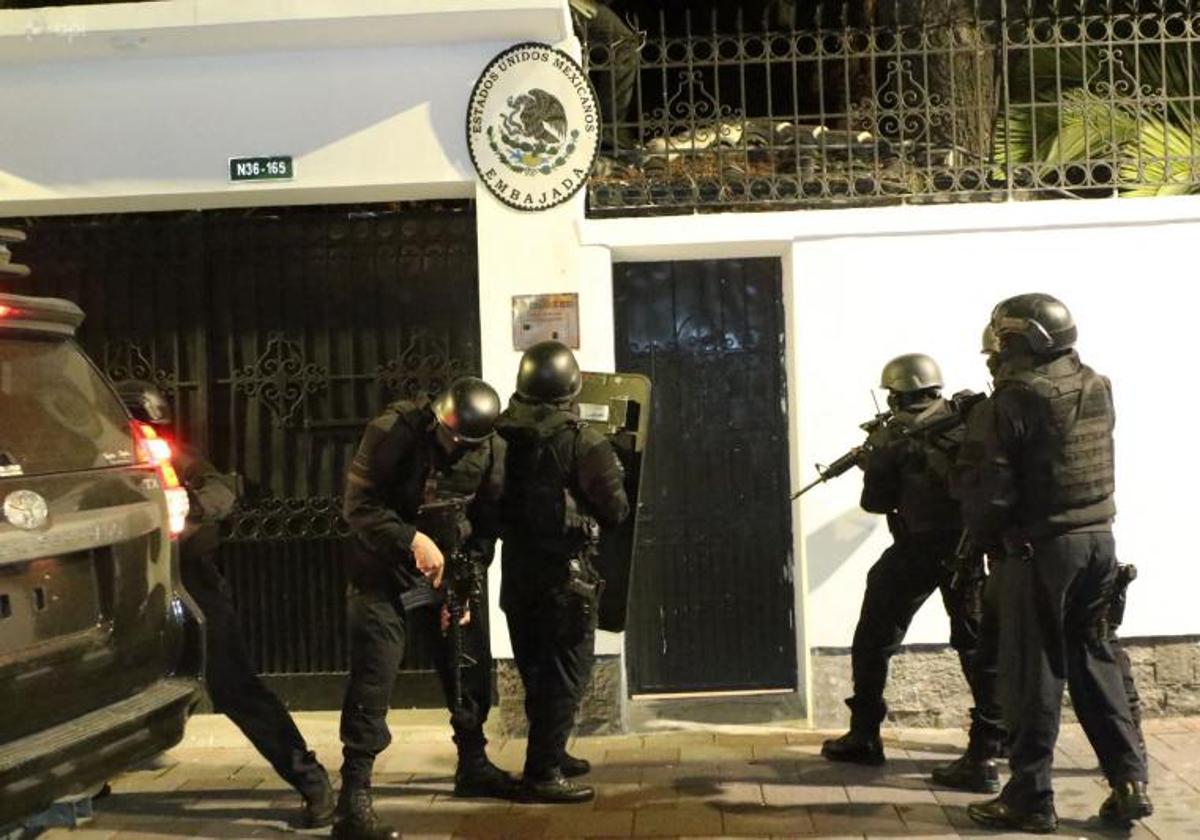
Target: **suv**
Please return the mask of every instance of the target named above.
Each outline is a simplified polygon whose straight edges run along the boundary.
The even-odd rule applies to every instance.
[[[91,794],[117,773],[178,743],[198,693],[203,662],[202,617],[180,584],[174,531],[182,529],[187,498],[152,431],[132,422],[110,385],[72,338],[84,313],[64,300],[0,294],[0,711],[0,828],[44,809],[60,797]],[[0,254],[0,275],[20,272]]]

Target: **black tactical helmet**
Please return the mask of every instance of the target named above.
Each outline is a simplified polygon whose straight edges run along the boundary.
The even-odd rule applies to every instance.
[[[943,385],[942,374],[938,365],[932,358],[924,354],[906,354],[894,358],[885,365],[881,374],[880,387],[896,393],[907,393],[935,388],[940,389]]]
[[[493,434],[495,422],[500,412],[500,400],[495,390],[483,380],[473,377],[462,377],[455,380],[434,398],[431,407],[438,422],[450,432],[456,442],[475,444],[485,441]]]
[[[984,327],[981,343],[981,353],[988,354],[997,354],[1000,350],[1000,344],[995,332],[992,327],[991,322]]]
[[[1077,340],[1077,329],[1071,313],[1063,303],[1052,296],[1042,293],[1028,293],[1009,298],[998,304],[993,310],[990,325],[1002,347],[1007,336],[1022,336],[1033,353],[1044,355],[1071,348]]]
[[[582,375],[578,364],[571,350],[560,342],[550,340],[538,343],[526,350],[521,359],[516,386],[517,393],[526,399],[537,402],[555,402],[576,397],[582,388]]]
[[[120,398],[134,419],[154,425],[168,425],[173,421],[170,403],[158,387],[148,381],[133,379],[126,379],[114,384]]]

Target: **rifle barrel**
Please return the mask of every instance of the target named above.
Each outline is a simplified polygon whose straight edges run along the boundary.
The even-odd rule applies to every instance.
[[[791,499],[794,500],[800,497],[816,486],[826,481],[826,477],[822,475],[791,495]]]

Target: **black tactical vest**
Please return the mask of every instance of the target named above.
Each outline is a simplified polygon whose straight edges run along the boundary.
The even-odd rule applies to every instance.
[[[950,496],[948,487],[950,472],[963,436],[963,426],[959,425],[952,429],[933,435],[925,435],[917,431],[909,437],[907,451],[901,465],[897,512],[909,532],[957,530],[962,526],[958,503]],[[918,415],[897,415],[900,424],[911,429],[919,429],[948,415],[951,410],[946,400],[939,400]]]
[[[573,465],[563,459],[572,448],[579,429],[579,422],[571,421],[551,433],[509,438],[505,468],[505,489],[503,497],[503,514],[507,529],[513,539],[538,543],[548,548],[555,547],[564,540],[568,509],[568,491]]]
[[[1050,427],[1023,454],[1018,482],[1021,498],[1019,518],[1025,522],[1036,522],[1066,512],[1093,508],[1110,500],[1115,488],[1113,430],[1115,421],[1109,381],[1083,364],[1058,376],[1053,369],[1067,366],[1053,363],[1038,369],[1005,373],[997,387],[1023,387],[1036,394],[1045,405],[1045,419]]]

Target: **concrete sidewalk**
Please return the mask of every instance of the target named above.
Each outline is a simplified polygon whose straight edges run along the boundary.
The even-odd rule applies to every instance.
[[[831,734],[793,726],[723,726],[672,724],[672,728],[640,734],[576,739],[571,751],[595,763],[589,780],[599,788],[595,802],[573,806],[516,805],[488,800],[456,800],[450,796],[454,756],[444,712],[393,712],[394,743],[381,758],[375,780],[377,809],[408,837],[488,836],[527,837],[913,837],[1008,836],[977,829],[966,816],[965,804],[984,797],[939,789],[927,780],[931,766],[954,757],[965,743],[964,732],[932,729],[886,730],[884,739],[890,762],[879,769],[830,764],[819,757],[820,742]],[[96,803],[97,817],[85,829],[56,829],[41,836],[49,839],[275,837],[290,832],[298,800],[223,717],[197,716],[184,743],[151,766],[135,770],[114,781],[112,795]],[[1086,741],[1077,725],[1065,727],[1056,759],[1057,804],[1064,837],[1200,838],[1200,718],[1147,720],[1155,815],[1128,834],[1103,829],[1094,816],[1107,790]],[[335,713],[300,713],[297,721],[328,767],[339,764]],[[494,739],[489,752],[498,764],[518,772],[524,756],[524,740]],[[328,830],[304,833],[324,837]]]

